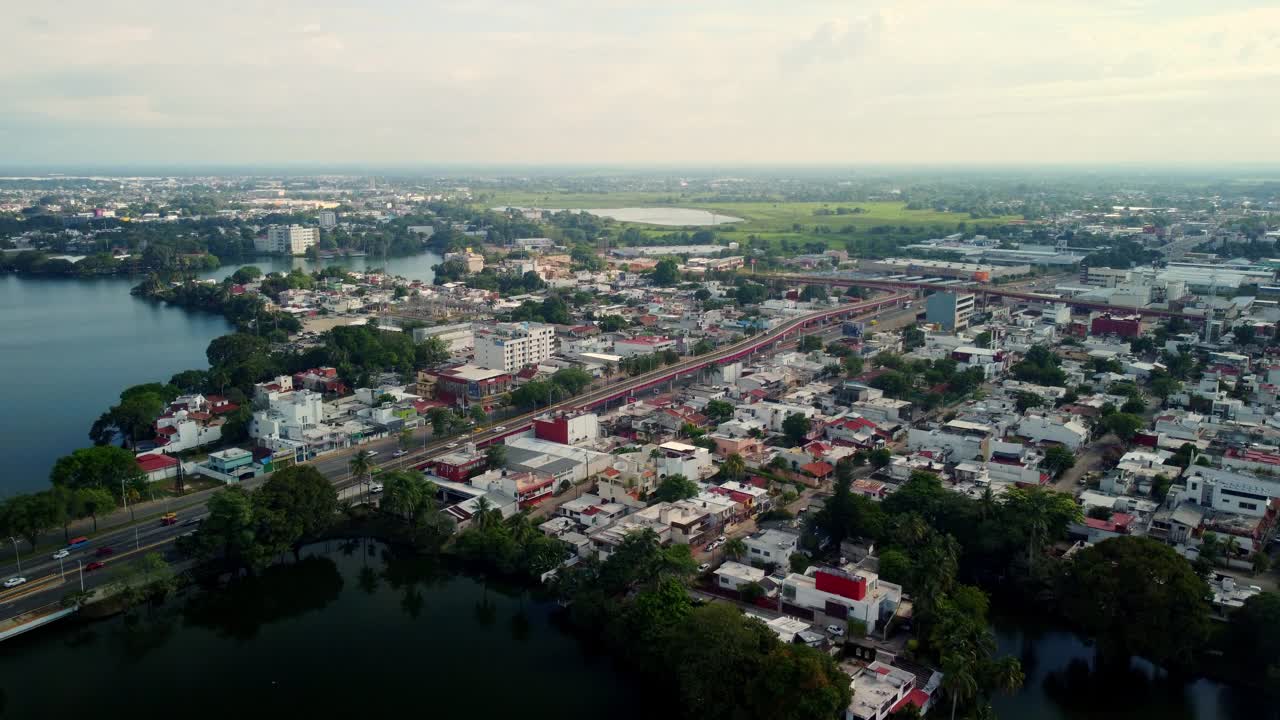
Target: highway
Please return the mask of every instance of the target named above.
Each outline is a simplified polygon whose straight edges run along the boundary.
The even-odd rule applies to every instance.
[[[481,447],[530,428],[533,418],[550,412],[584,410],[671,382],[715,365],[743,359],[774,344],[803,335],[808,328],[830,328],[829,323],[851,316],[868,316],[893,308],[913,298],[908,292],[845,304],[795,317],[770,330],[713,351],[638,376],[612,378],[604,386],[575,397],[500,421],[495,425],[434,441],[424,440],[424,445],[398,458],[391,457],[398,446],[398,438],[390,437],[327,454],[310,463],[333,482],[341,494],[359,484],[347,468],[352,456],[362,450],[376,452],[375,462],[384,470],[414,467],[470,442]],[[111,531],[94,538],[88,548],[74,552],[60,564],[50,557],[54,549],[43,550],[23,563],[21,575],[30,581],[24,586],[0,592],[0,617],[10,617],[54,601],[79,587],[81,577],[75,561],[86,565],[97,559],[107,565],[101,570],[82,573],[86,590],[110,580],[110,565],[156,550],[172,553],[168,545],[175,537],[194,529],[193,521],[206,516],[204,498],[179,509],[179,525],[164,527],[156,519]],[[98,547],[112,547],[116,552],[107,558],[94,557]],[[251,489],[265,481],[265,476],[241,484]],[[11,564],[5,578],[18,574]]]
[[[943,286],[934,283],[885,279],[866,279],[832,275],[819,276],[780,274],[772,277],[798,283],[847,287],[853,286],[884,290],[923,290],[927,289],[965,292],[1023,300],[1044,302],[1055,298],[1043,293],[1034,293],[978,284],[960,284]],[[1102,302],[1086,301],[1063,297],[1055,300],[1075,307],[1114,312],[1127,315],[1134,314],[1157,317],[1177,317],[1194,322],[1204,322],[1203,316],[1156,308],[1121,306]]]

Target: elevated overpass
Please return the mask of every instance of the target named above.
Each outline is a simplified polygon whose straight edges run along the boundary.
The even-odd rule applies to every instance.
[[[786,274],[773,277],[799,283],[840,287],[861,287],[892,291],[908,290],[919,291],[930,289],[952,292],[959,291],[980,295],[1011,298],[1016,300],[1061,302],[1074,307],[1123,314],[1137,314],[1148,317],[1179,318],[1194,322],[1204,322],[1204,316],[1170,310],[1112,305],[1108,303],[1067,298],[1056,298],[1049,295],[1001,289],[997,286],[990,286],[972,283],[948,285],[917,281],[882,279],[863,279],[821,275],[815,276]]]

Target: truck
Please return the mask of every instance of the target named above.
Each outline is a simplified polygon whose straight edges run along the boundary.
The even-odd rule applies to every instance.
[[[177,524],[178,520],[177,512],[170,512],[163,515],[160,520],[161,526],[171,526]]]

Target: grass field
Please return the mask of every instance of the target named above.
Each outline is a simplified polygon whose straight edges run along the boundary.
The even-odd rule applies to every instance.
[[[961,222],[968,227],[997,225],[1019,219],[1013,216],[973,219],[966,214],[920,210],[907,210],[903,202],[732,202],[715,203],[697,202],[693,196],[643,192],[589,193],[536,193],[502,192],[484,204],[492,207],[507,206],[584,209],[630,207],[678,207],[713,211],[718,214],[743,218],[743,222],[716,226],[719,233],[755,235],[771,243],[787,240],[798,242],[823,240],[838,248],[844,242],[840,238],[862,236],[870,229],[879,226],[905,227],[917,231],[930,231],[942,234],[953,232]],[[648,235],[658,235],[684,229],[680,227],[625,223],[643,231]],[[819,215],[814,213],[826,209],[834,213],[837,207],[858,208],[866,212],[842,215]],[[853,234],[841,234],[840,230],[848,226],[853,228]]]

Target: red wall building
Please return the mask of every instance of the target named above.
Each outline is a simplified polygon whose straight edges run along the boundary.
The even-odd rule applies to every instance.
[[[819,590],[855,600],[862,601],[866,594],[867,584],[866,578],[859,576],[852,576],[839,571],[824,568],[815,572],[815,588]]]
[[[1127,338],[1134,338],[1141,336],[1141,323],[1140,316],[1116,316],[1108,314],[1104,314],[1093,318],[1090,328],[1090,335],[1116,335]]]

